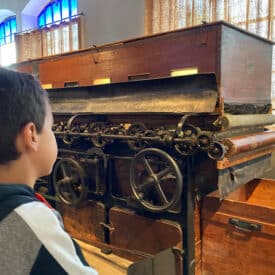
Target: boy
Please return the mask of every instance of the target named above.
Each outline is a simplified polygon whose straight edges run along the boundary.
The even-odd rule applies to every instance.
[[[9,274],[13,275],[20,274],[54,274],[97,275],[96,271],[87,264],[78,246],[63,229],[58,214],[45,203],[41,202],[41,197],[35,195],[33,187],[37,179],[50,173],[57,156],[57,147],[55,138],[51,128],[53,121],[49,101],[46,93],[31,75],[15,72],[0,68],[0,193],[0,275]]]

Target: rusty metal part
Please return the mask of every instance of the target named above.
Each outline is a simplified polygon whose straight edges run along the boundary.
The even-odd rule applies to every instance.
[[[201,132],[197,137],[197,140],[199,148],[206,151],[207,150],[213,145],[213,134],[212,132],[208,132],[204,131],[205,132]]]
[[[222,143],[223,143],[225,147],[226,145],[227,151],[225,155],[226,157],[230,157],[234,155],[242,153],[259,148],[274,144],[275,142],[275,131],[266,131],[268,132],[264,132],[250,135],[240,136],[225,139]]]
[[[95,122],[90,125],[88,132],[93,134],[95,134],[91,136],[91,140],[96,147],[100,147],[100,148],[104,147],[107,143],[106,139],[103,139],[102,137],[102,133],[107,130],[106,129],[105,124],[102,122]]]
[[[209,149],[208,152],[208,156],[212,159],[216,160],[220,160],[224,158],[226,151],[226,149],[223,144],[220,143],[216,141],[215,140]]]
[[[184,141],[181,142],[177,143],[176,143],[174,147],[177,153],[178,152],[180,155],[185,156],[191,155],[193,154],[197,151],[198,147],[192,140],[188,140]]]
[[[166,129],[165,128],[147,129],[143,123],[123,124],[123,126],[120,124],[117,125],[108,121],[103,122],[99,121],[91,123],[89,127],[86,123],[86,127],[76,124],[74,125],[76,129],[81,128],[81,131],[62,132],[58,131],[55,132],[56,136],[64,141],[64,136],[66,136],[66,140],[73,140],[81,138],[83,139],[90,140],[94,146],[101,148],[116,141],[127,143],[130,149],[134,151],[139,151],[153,145],[174,148],[175,151],[182,156],[186,157],[195,153],[199,150],[207,151],[209,153],[209,157],[213,159],[219,160],[224,156],[225,150],[221,144],[217,142],[216,136],[210,131],[203,131],[198,127],[194,126],[191,124],[181,125],[182,119],[181,119],[176,128]]]
[[[140,121],[132,123],[118,121],[117,123],[109,120],[104,121],[100,120],[89,124],[88,122],[82,123],[79,120],[69,124],[70,130],[61,120],[55,128],[55,133],[57,137],[67,144],[72,144],[72,141],[81,139],[91,141],[97,147],[103,147],[116,141],[124,143],[128,143],[129,148],[134,151],[139,151],[151,146],[162,146],[173,148],[179,154],[185,157],[194,154],[199,150],[206,151],[211,159],[220,160],[224,157],[228,157],[264,146],[271,145],[275,142],[275,138],[272,131],[268,132],[264,132],[264,127],[259,124],[273,121],[274,117],[270,115],[255,115],[257,127],[238,127],[237,125],[237,118],[244,118],[248,123],[248,119],[254,119],[249,115],[236,115],[238,116],[227,115],[223,118],[231,118],[233,128],[229,128],[224,131],[206,131],[187,121],[196,117],[200,114],[193,114],[191,115],[185,115],[181,116],[179,121],[174,128],[170,126],[166,129],[164,125],[154,129],[151,124],[149,129]],[[244,121],[240,121],[238,124],[244,126]],[[86,112],[85,116],[90,114]]]
[[[53,184],[56,192],[61,201],[66,204],[71,205],[78,205],[85,201],[87,197],[88,190],[85,181],[86,176],[84,171],[81,165],[77,161],[67,158],[63,158],[65,159],[61,159],[55,164],[52,175]]]
[[[90,148],[87,152],[87,155],[82,158],[80,158],[80,163],[84,165],[84,167],[88,168],[88,171],[93,171],[89,173],[87,173],[90,177],[89,188],[89,192],[91,192],[98,195],[104,195],[106,191],[107,187],[106,188],[107,168],[107,161],[108,163],[107,157],[102,150],[102,149],[96,147],[92,147],[94,148]],[[91,186],[93,182],[94,186]]]
[[[78,134],[80,133],[80,129],[77,127],[72,127],[71,129],[67,130],[69,132],[65,132],[67,133],[63,136],[63,139],[62,139],[65,144],[70,145],[74,143],[75,141],[79,139],[79,138]],[[70,133],[74,133],[78,135],[70,135]]]
[[[53,111],[57,113],[83,113],[87,112],[100,113],[185,113],[189,112],[196,113],[214,112],[218,96],[216,79],[214,74],[199,74],[197,75],[168,78],[146,80],[142,81],[131,81],[131,82],[85,87],[81,87],[66,89],[66,95],[58,90],[50,92],[50,99]]]
[[[162,212],[170,209],[178,202],[181,197],[182,189],[182,174],[176,162],[169,154],[162,150],[155,148],[148,148],[150,149],[145,149],[139,152],[132,160],[130,168],[130,183],[133,194],[140,204],[146,209],[152,212]],[[169,186],[169,190],[165,190],[164,186]]]
[[[145,148],[146,146],[146,145],[143,140],[138,137],[140,137],[144,136],[144,134],[146,131],[147,130],[145,125],[142,123],[136,123],[130,125],[127,130],[127,134],[132,136],[137,136],[137,139],[135,140],[131,140],[131,138],[128,142],[129,147],[133,150],[136,151],[138,151]]]

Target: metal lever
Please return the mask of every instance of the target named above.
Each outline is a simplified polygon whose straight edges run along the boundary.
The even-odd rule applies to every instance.
[[[229,218],[228,223],[229,224],[234,226],[237,230],[246,232],[261,231],[261,225],[259,224],[252,223],[245,221],[239,220],[235,218]]]

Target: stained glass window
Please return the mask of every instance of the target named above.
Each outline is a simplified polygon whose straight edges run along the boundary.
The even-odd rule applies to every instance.
[[[38,28],[42,29],[46,28],[46,32],[42,32],[43,40],[43,55],[47,56],[57,54],[74,50],[78,50],[80,46],[79,32],[78,25],[80,21],[78,15],[78,0],[56,0],[51,2],[43,8],[37,18]]]
[[[69,7],[70,9],[69,4],[69,0],[62,0],[62,18],[65,19],[70,17],[70,12]]]
[[[71,16],[73,16],[77,15],[77,0],[71,0]]]
[[[45,11],[46,25],[51,24],[53,21],[52,6],[48,6]]]
[[[39,28],[43,28],[45,25],[45,14],[43,13],[39,15],[38,18],[38,26]]]
[[[14,42],[14,34],[15,34],[17,29],[16,26],[16,18],[14,17],[10,17],[1,22],[0,25],[0,45],[8,44],[9,43]]]
[[[52,8],[53,6],[53,22],[57,22],[61,20],[61,3],[59,2],[55,2],[57,3],[53,3]]]
[[[12,41],[14,41],[14,35],[17,31],[16,18],[14,17],[15,18],[11,18],[10,21],[11,29],[12,37]]]
[[[78,5],[77,0],[56,0],[56,1],[49,4],[41,11],[38,17],[38,26],[39,28],[43,28],[50,25],[54,23],[59,23],[59,22],[64,20],[68,21],[69,20],[73,17],[77,15],[77,13]]]
[[[0,23],[0,64],[3,66],[9,65],[16,62],[16,51],[14,39],[14,36],[17,30],[16,24],[16,20],[15,16],[7,18],[5,20]]]
[[[5,44],[5,32],[4,25],[2,24],[0,24],[0,46]]]

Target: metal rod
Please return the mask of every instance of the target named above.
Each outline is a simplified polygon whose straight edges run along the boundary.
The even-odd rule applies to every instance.
[[[161,142],[166,139],[158,136],[153,137],[138,135],[119,135],[111,134],[91,133],[83,133],[63,132],[56,132],[55,130],[54,134],[58,136],[67,136],[65,135],[80,137],[84,137],[97,138],[95,137],[101,138],[112,139],[131,140],[139,140],[150,141]],[[179,143],[184,142],[191,142],[195,139],[186,137],[187,138],[172,138],[173,142]]]

